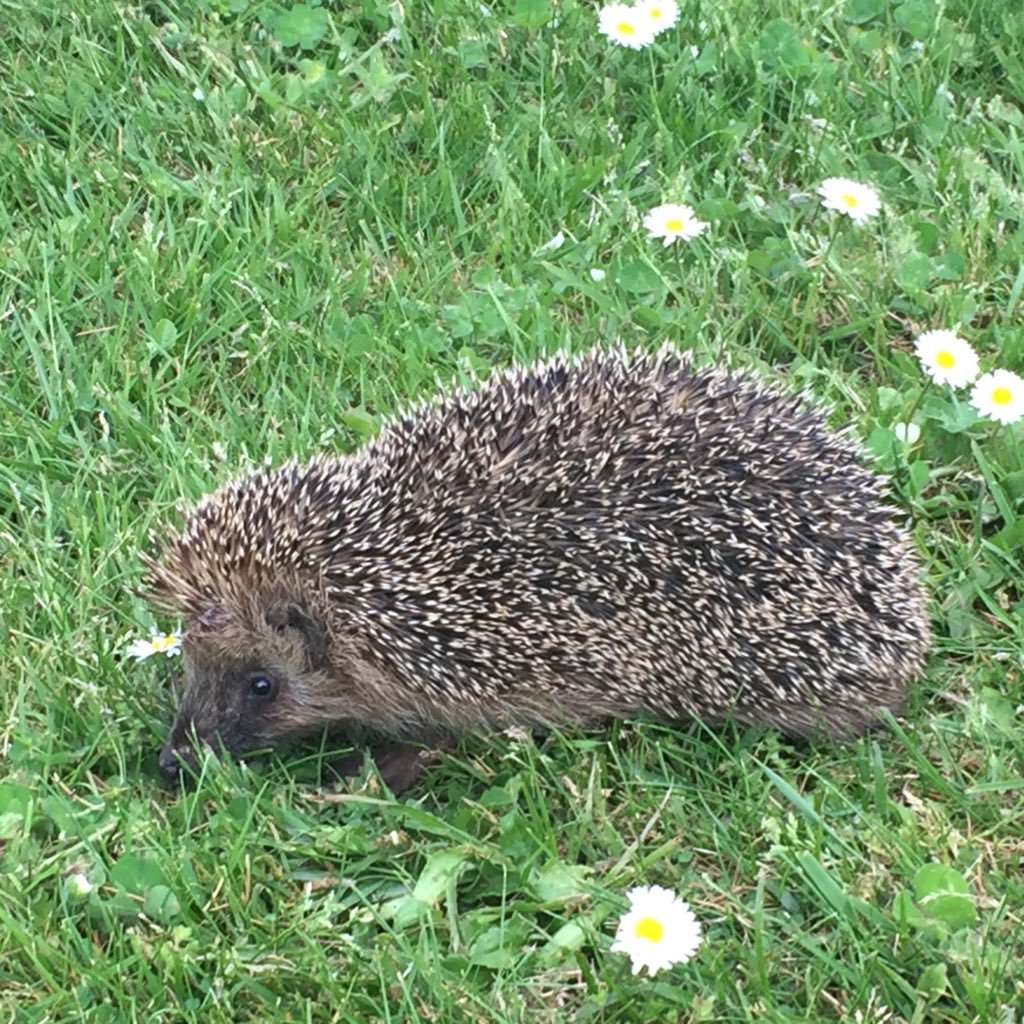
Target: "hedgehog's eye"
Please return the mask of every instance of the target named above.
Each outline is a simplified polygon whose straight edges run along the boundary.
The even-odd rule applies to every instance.
[[[278,689],[277,681],[265,675],[255,674],[250,679],[248,689],[248,696],[255,699],[264,700],[269,700],[276,696]]]

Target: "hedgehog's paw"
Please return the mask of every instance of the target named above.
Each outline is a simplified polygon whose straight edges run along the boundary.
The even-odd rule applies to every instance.
[[[322,763],[320,780],[322,784],[327,785],[359,775],[364,767],[366,759],[363,752],[355,752],[344,757],[333,759]]]
[[[380,776],[392,793],[400,794],[411,788],[420,778],[435,752],[416,744],[396,742],[372,749],[372,755]]]
[[[372,746],[370,753],[381,779],[392,793],[398,795],[412,788],[435,757],[437,751],[451,745],[452,737],[442,733],[432,733],[420,743],[395,741]],[[348,756],[331,762],[329,768],[336,776],[347,777],[359,775],[365,764],[364,753],[354,753]]]

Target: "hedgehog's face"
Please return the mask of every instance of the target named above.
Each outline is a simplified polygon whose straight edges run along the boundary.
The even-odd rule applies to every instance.
[[[179,777],[182,764],[196,768],[198,750],[206,746],[219,753],[237,754],[269,748],[322,726],[325,718],[317,696],[328,691],[328,643],[325,630],[308,611],[294,602],[282,601],[269,605],[254,601],[241,606],[212,605],[191,621],[184,637],[184,694],[169,738],[158,759],[162,774],[172,782]]]

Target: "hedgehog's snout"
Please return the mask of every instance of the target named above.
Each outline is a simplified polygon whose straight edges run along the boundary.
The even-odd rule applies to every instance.
[[[199,772],[200,755],[203,745],[191,715],[179,713],[171,731],[158,756],[158,768],[165,782],[176,785],[184,779]]]
[[[175,742],[173,738],[161,748],[158,758],[158,767],[164,781],[170,784],[177,784],[187,771],[194,771],[198,769],[198,761],[193,745],[187,741],[183,744]]]
[[[180,776],[182,766],[177,752],[169,743],[161,748],[158,759],[158,766],[161,774],[166,782],[176,783]]]

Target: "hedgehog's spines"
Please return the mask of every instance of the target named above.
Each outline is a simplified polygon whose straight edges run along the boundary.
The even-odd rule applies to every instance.
[[[571,721],[633,710],[762,721],[802,734],[824,715],[838,728],[860,728],[882,707],[896,707],[927,646],[928,628],[910,547],[880,499],[882,483],[860,463],[861,448],[850,436],[827,429],[823,410],[810,401],[730,369],[699,369],[668,345],[648,353],[617,346],[496,372],[475,388],[457,385],[389,420],[355,455],[317,458],[239,477],[199,503],[150,572],[160,599],[192,618],[208,606],[250,608],[285,585],[327,611],[326,633],[351,639],[375,680],[390,679],[380,714],[392,722],[401,699],[448,727],[462,722]]]

